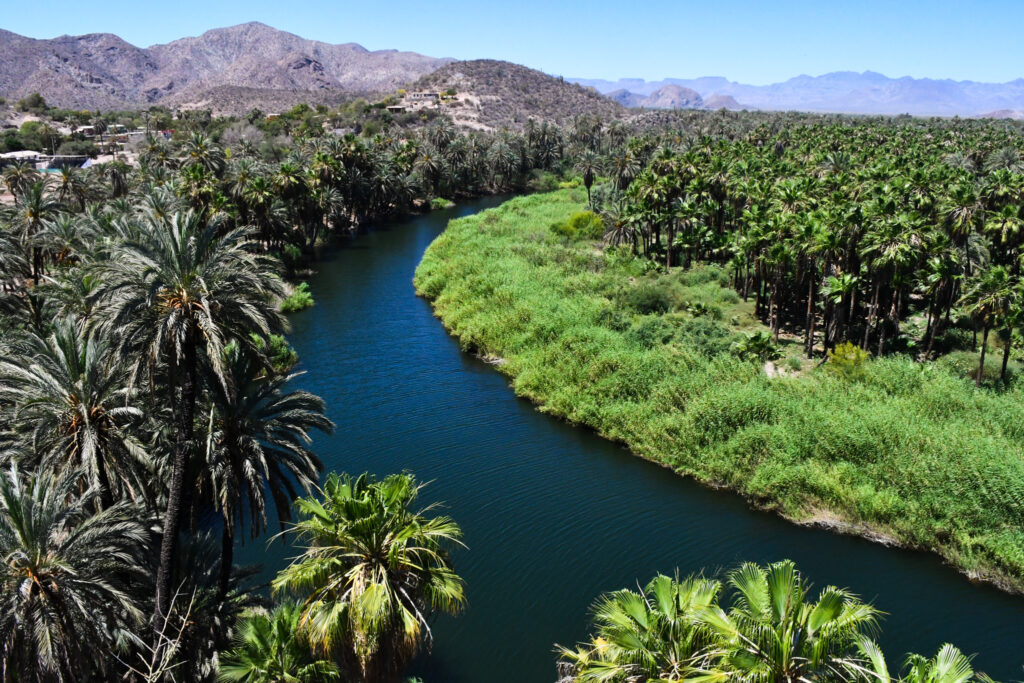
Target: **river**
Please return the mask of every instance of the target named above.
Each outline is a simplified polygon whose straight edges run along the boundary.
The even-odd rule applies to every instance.
[[[448,220],[496,205],[499,198],[488,198],[377,228],[330,251],[310,282],[317,306],[290,318],[303,376],[295,384],[323,397],[337,432],[316,438],[315,448],[329,470],[385,474],[409,469],[428,484],[423,502],[442,501],[464,532],[468,549],[455,552],[456,571],[467,581],[468,607],[462,616],[437,620],[433,653],[416,663],[413,672],[427,683],[552,683],[555,679],[555,642],[571,646],[586,636],[590,604],[601,592],[644,583],[657,573],[717,572],[747,560],[766,562],[790,557],[818,588],[830,583],[848,588],[886,612],[881,640],[894,673],[908,650],[931,656],[944,641],[976,655],[975,666],[1001,680],[1024,678],[1024,600],[972,582],[930,554],[891,549],[857,538],[794,525],[772,514],[751,510],[739,496],[706,488],[641,459],[587,431],[542,414],[512,393],[507,380],[491,367],[462,351],[412,288],[413,273],[426,247],[443,231]],[[294,553],[279,542],[267,547],[260,539],[239,550],[238,561],[262,561],[269,577]]]

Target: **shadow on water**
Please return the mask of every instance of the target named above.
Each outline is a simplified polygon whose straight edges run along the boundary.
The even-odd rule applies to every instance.
[[[296,384],[325,398],[336,435],[317,438],[315,448],[329,470],[384,474],[409,469],[429,484],[424,501],[445,501],[448,512],[462,525],[468,549],[455,553],[456,568],[467,581],[468,609],[461,617],[436,620],[434,653],[420,660],[412,671],[429,683],[550,682],[555,678],[553,643],[572,645],[585,637],[590,603],[601,592],[645,582],[657,572],[715,572],[748,560],[765,562],[789,557],[821,587],[829,583],[849,588],[887,612],[882,641],[894,668],[908,650],[932,654],[944,641],[977,655],[976,666],[1001,679],[1021,679],[1024,660],[1024,600],[969,581],[931,555],[891,549],[853,537],[793,525],[772,514],[753,511],[737,495],[708,489],[638,458],[594,434],[537,412],[531,404],[514,396],[506,379],[486,364],[463,352],[432,314],[429,304],[415,296],[410,280],[424,250],[451,218],[495,206],[502,198],[487,198],[377,229],[330,250],[310,284],[316,307],[292,317],[292,338],[306,372]],[[239,561],[263,561],[268,579],[293,553],[281,544],[249,543],[239,553]]]

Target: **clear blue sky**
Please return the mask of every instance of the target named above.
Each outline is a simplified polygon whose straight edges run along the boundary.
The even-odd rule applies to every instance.
[[[814,75],[837,70],[872,70],[891,75],[1003,82],[1024,76],[1024,0],[889,0],[819,1],[779,0],[598,0],[562,2],[555,0],[472,1],[468,0],[371,0],[183,1],[152,4],[114,0],[28,2],[10,0],[0,14],[0,28],[39,38],[94,32],[112,32],[141,47],[253,20],[327,43],[357,42],[371,49],[393,48],[462,59],[487,57],[513,61],[554,74],[587,78],[724,76],[741,82],[766,84],[804,73]]]

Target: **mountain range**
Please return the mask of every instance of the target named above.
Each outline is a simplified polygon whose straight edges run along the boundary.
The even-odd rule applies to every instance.
[[[618,105],[654,109],[751,109],[857,113],[1024,118],[1024,78],[1000,84],[931,79],[893,78],[874,72],[837,72],[816,76],[801,75],[783,82],[758,87],[718,77],[648,81],[641,79],[610,80],[554,77],[517,65],[489,60],[455,63],[467,66],[445,69],[457,60],[391,50],[370,51],[355,43],[331,44],[307,39],[255,22],[224,28],[146,48],[137,47],[110,33],[41,39],[28,38],[0,29],[0,96],[12,101],[37,91],[58,107],[92,109],[137,108],[159,103],[174,107],[208,107],[219,113],[236,113],[257,106],[265,110],[281,109],[299,102],[332,104],[356,93],[386,93],[419,82],[416,87],[438,87],[443,83],[479,92],[480,125],[514,122],[528,115],[557,121],[581,111],[621,114]],[[612,109],[600,102],[603,93]],[[508,76],[515,82],[498,83]]]
[[[208,31],[200,35],[146,48],[137,47],[112,34],[93,34],[36,40],[0,29],[0,95],[12,100],[39,91],[51,105],[69,108],[105,109],[159,104],[184,105],[213,97],[210,91],[221,89],[244,93],[252,89],[281,93],[319,94],[345,92],[375,92],[393,90],[454,60],[392,50],[370,51],[355,43],[332,44],[309,40],[256,22]]]
[[[778,83],[761,86],[742,84],[720,77],[685,79],[672,78],[659,81],[636,79],[609,80],[573,78],[567,80],[591,87],[623,103],[633,96],[633,106],[662,108],[650,97],[670,86],[692,90],[704,100],[727,101],[726,108],[739,108],[866,114],[909,114],[923,116],[974,116],[991,114],[1002,115],[1024,109],[1024,78],[1000,84],[907,77],[893,78],[869,70],[861,73],[846,71],[814,76],[803,75]],[[704,108],[719,108],[705,103]]]

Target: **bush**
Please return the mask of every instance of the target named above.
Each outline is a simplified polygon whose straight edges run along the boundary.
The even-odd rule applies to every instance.
[[[272,334],[267,340],[254,333],[250,336],[255,346],[262,351],[271,365],[275,373],[284,374],[290,371],[298,362],[298,354],[290,345],[284,336]]]
[[[731,348],[733,354],[743,360],[763,362],[778,359],[781,355],[769,332],[762,331],[751,334],[735,342]]]
[[[281,303],[281,311],[284,313],[292,313],[307,309],[314,305],[314,300],[309,289],[308,283],[304,282],[300,282],[293,290],[291,294],[284,298]]]
[[[604,224],[600,217],[590,211],[575,212],[568,221],[569,226],[574,230],[578,238],[594,240],[603,238],[604,232]]]
[[[849,381],[860,381],[864,379],[866,372],[866,365],[870,360],[871,354],[850,342],[843,342],[828,353],[828,360],[824,367],[825,372]]]
[[[671,309],[673,303],[670,293],[666,287],[649,282],[644,282],[627,290],[622,297],[622,304],[638,313],[643,314],[665,313]]]
[[[795,373],[801,371],[803,366],[803,359],[799,356],[789,356],[786,360],[786,367],[791,371]]]
[[[722,324],[711,318],[703,317],[698,317],[686,321],[682,324],[677,332],[677,338],[681,346],[689,350],[694,351],[708,358],[712,358],[728,352],[734,339],[734,335]]]
[[[437,197],[432,199],[430,204],[431,210],[441,210],[450,208],[456,205],[453,201],[441,197]]]
[[[675,329],[664,318],[656,316],[650,316],[644,318],[630,330],[630,336],[644,348],[650,348],[667,343],[675,336]]]

